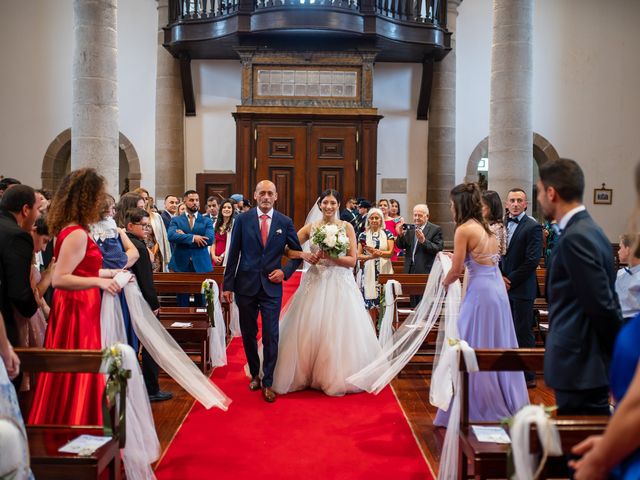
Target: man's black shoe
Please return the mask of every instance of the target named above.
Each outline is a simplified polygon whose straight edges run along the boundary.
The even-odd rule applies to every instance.
[[[165,401],[170,399],[174,397],[173,396],[172,393],[164,391],[159,391],[155,394],[151,395],[149,395],[149,401],[152,402],[156,402]]]

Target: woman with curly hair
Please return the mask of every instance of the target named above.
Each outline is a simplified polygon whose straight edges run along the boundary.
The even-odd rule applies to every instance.
[[[107,294],[116,295],[120,289],[118,283],[112,278],[118,270],[102,269],[102,256],[98,247],[88,233],[89,225],[99,220],[105,200],[105,180],[94,169],[84,168],[70,173],[64,178],[52,201],[47,219],[51,235],[57,236],[53,254],[57,260],[51,281],[55,289],[44,346],[50,349],[101,349],[100,309],[101,305],[101,289]],[[38,377],[29,423],[36,424],[102,425],[101,399],[104,388],[104,377],[100,374],[44,373]]]

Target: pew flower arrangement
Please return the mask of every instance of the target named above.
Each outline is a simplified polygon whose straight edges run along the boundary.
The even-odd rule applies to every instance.
[[[110,418],[110,414],[109,407],[115,405],[116,399],[120,396],[120,413],[119,422],[124,428],[126,405],[126,398],[124,394],[128,379],[131,378],[131,371],[123,368],[122,359],[122,354],[119,348],[119,344],[114,344],[103,349],[103,364],[106,370],[107,378],[102,400],[102,410],[105,436],[113,436],[112,425]],[[123,427],[121,431],[126,431]]]
[[[323,251],[331,257],[336,258],[342,255],[345,255],[349,248],[349,240],[345,228],[332,223],[328,223],[314,228],[311,237],[311,243],[315,244]]]
[[[202,283],[201,293],[205,296],[207,312],[209,323],[211,327],[215,327],[214,311],[215,301],[214,295],[217,293],[217,287],[213,279],[205,279]]]

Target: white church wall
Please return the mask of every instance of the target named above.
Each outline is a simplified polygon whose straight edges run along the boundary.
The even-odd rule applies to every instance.
[[[3,9],[0,41],[12,47],[0,51],[0,112],[0,142],[3,152],[0,161],[0,173],[6,176],[13,176],[30,185],[40,188],[42,161],[49,144],[62,132],[71,127],[73,34],[73,9],[71,0],[36,0],[28,2],[13,2],[12,7]],[[139,156],[142,174],[142,184],[153,193],[155,181],[154,174],[155,130],[155,79],[157,20],[156,0],[137,0],[118,3],[118,66],[119,130],[131,141]],[[26,18],[31,28],[24,30]]]
[[[185,177],[188,188],[195,188],[195,174],[206,171],[235,171],[236,161],[236,135],[235,123],[232,113],[241,102],[241,64],[239,60],[201,60],[192,62],[192,69],[196,106],[196,117],[186,117],[185,130]]]
[[[240,103],[241,66],[239,61],[222,61],[205,60],[192,62],[197,116],[187,118],[185,126],[186,152],[186,170],[187,186],[195,186],[195,174],[204,171],[235,171],[235,122],[231,114]],[[374,105],[384,117],[380,122],[378,138],[377,191],[381,192],[380,183],[381,178],[407,178],[410,158],[426,162],[426,138],[427,122],[416,120],[417,99],[419,94],[421,74],[421,65],[377,63],[374,70]],[[407,194],[383,194],[395,198],[401,203],[401,208],[406,212]],[[422,183],[426,186],[426,178]]]
[[[374,69],[374,83],[373,104],[384,117],[379,123],[378,134],[377,187],[378,198],[394,198],[400,203],[402,215],[409,219],[411,210],[415,203],[425,202],[426,196],[427,122],[416,120],[418,99],[423,66],[416,64],[384,63],[377,62]],[[381,179],[386,178],[408,178],[410,170],[410,165],[416,168],[411,168],[411,172],[420,171],[422,178],[412,178],[408,179],[408,194],[390,193],[381,193]]]
[[[581,164],[586,176],[585,204],[612,241],[617,241],[618,236],[626,227],[627,216],[635,200],[631,171],[640,157],[640,95],[636,89],[640,74],[640,59],[636,51],[640,41],[640,31],[635,27],[640,19],[640,2],[617,0],[605,3],[595,0],[539,0],[535,2],[534,31],[533,128],[551,142],[561,156],[575,159]],[[457,35],[457,94],[456,177],[460,181],[464,178],[469,156],[477,144],[489,133],[489,95],[492,6],[491,0],[464,1],[459,8]],[[600,188],[603,182],[613,190],[613,205],[593,205],[593,188]]]

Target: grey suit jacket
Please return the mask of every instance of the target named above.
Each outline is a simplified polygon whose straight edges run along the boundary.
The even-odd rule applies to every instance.
[[[605,234],[585,210],[571,218],[554,249],[547,272],[547,287],[550,328],[545,347],[544,372],[545,383],[555,389],[576,391],[608,386],[608,373],[610,360],[616,335],[622,323],[622,316],[614,284],[616,276],[611,245]]]
[[[428,222],[422,229],[425,236],[425,241],[416,245],[415,255],[412,255],[415,241],[415,231],[408,231],[403,235],[399,235],[396,240],[396,245],[400,248],[405,250],[404,273],[418,273],[422,274],[429,273],[433,264],[436,254],[444,249],[444,244],[441,227],[430,222]]]

